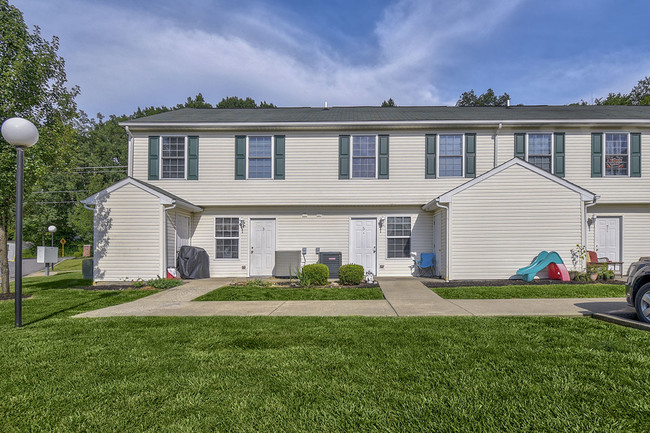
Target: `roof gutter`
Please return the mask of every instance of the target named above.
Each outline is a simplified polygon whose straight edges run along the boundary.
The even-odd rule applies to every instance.
[[[408,127],[422,127],[442,125],[464,125],[493,127],[496,122],[506,126],[561,124],[574,125],[604,124],[609,125],[621,124],[626,125],[635,124],[647,126],[650,119],[611,119],[533,119],[525,120],[521,119],[511,120],[456,120],[452,119],[442,120],[396,121],[345,121],[305,122],[119,122],[120,126],[136,128],[181,128],[212,129],[219,128],[226,129],[230,128],[285,127],[289,128],[324,127],[383,126]]]

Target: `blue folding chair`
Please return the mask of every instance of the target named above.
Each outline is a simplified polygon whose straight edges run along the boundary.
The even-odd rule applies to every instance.
[[[434,277],[435,255],[434,253],[421,253],[419,261],[415,261],[415,266],[418,272],[418,276],[425,276]]]

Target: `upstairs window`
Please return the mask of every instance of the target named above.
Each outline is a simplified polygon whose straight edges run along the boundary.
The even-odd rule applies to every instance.
[[[548,172],[552,172],[552,137],[550,133],[533,133],[528,135],[528,162]]]
[[[185,173],[186,139],[184,136],[162,136],[161,153],[161,178],[166,179],[185,179]]]
[[[273,170],[272,169],[273,164],[272,157],[273,149],[271,136],[248,136],[248,179],[271,179]]]
[[[215,259],[235,259],[239,258],[239,238],[240,234],[239,227],[239,218],[231,218],[217,217],[215,220]]]
[[[411,217],[387,217],[387,258],[410,258],[411,246]]]
[[[439,177],[463,177],[463,135],[459,134],[447,135],[440,134],[439,139]]]
[[[352,136],[352,178],[376,178],[376,155],[377,151],[376,147],[376,136],[372,135],[365,135],[361,136]]]
[[[628,133],[609,133],[605,135],[605,176],[628,176],[628,160],[629,156],[628,151]]]

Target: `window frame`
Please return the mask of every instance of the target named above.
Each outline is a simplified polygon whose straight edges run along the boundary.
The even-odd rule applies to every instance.
[[[261,181],[270,180],[274,179],[275,149],[275,137],[273,134],[269,135],[265,134],[256,134],[254,135],[246,135],[246,180]],[[251,178],[249,175],[249,162],[251,158],[250,145],[250,137],[268,137],[271,139],[270,146],[271,154],[270,158],[271,164],[270,177],[258,178]],[[252,158],[255,159],[268,159],[266,158]]]
[[[451,179],[458,178],[464,178],[465,174],[465,133],[457,132],[447,132],[443,133],[438,133],[436,143],[436,152],[437,178],[447,178]],[[461,136],[461,174],[452,176],[446,175],[442,175],[441,165],[440,162],[440,158],[451,157],[451,155],[442,156],[440,151],[441,139],[444,136]],[[457,158],[457,155],[453,156]]]
[[[164,135],[160,135],[159,142],[159,180],[187,180],[188,172],[188,136],[180,134],[166,134]],[[170,178],[172,177],[164,177],[163,166],[163,160],[165,159],[163,156],[163,142],[166,137],[184,137],[184,177]]]
[[[630,132],[620,131],[611,131],[603,133],[603,152],[602,173],[603,177],[616,178],[629,178],[631,174],[630,166],[631,158],[631,137]],[[607,175],[606,169],[607,159],[607,135],[611,134],[621,134],[626,135],[627,145],[627,160],[626,175],[612,175],[614,174]]]
[[[386,251],[385,258],[388,260],[413,260],[411,255],[412,251],[413,227],[413,215],[386,215],[386,227],[385,231],[386,243]],[[410,228],[409,232],[409,236],[389,236],[389,218],[408,218]],[[409,239],[409,251],[407,257],[391,257],[389,254],[389,239]]]
[[[214,256],[213,260],[223,261],[221,260],[230,261],[237,261],[241,260],[241,248],[242,230],[240,225],[242,220],[242,217],[226,216],[214,216],[214,235]],[[237,219],[237,223],[238,237],[217,237],[216,229],[217,219]],[[218,257],[217,250],[217,240],[224,240],[227,239],[238,239],[237,257]]]
[[[349,166],[350,180],[356,179],[357,180],[367,180],[378,179],[378,170],[379,172],[378,161],[379,156],[378,154],[379,150],[378,145],[378,134],[350,134],[350,161]],[[354,137],[374,137],[375,145],[374,168],[374,177],[355,177],[353,169],[354,157]]]
[[[525,161],[538,168],[545,171],[547,171],[542,168],[537,166],[529,161],[530,151],[529,153],[530,135],[550,135],[551,141],[550,145],[551,149],[550,158],[551,162],[550,169],[549,173],[554,174],[555,172],[555,133],[546,131],[539,131],[537,132],[526,132],[525,155]],[[543,154],[539,156],[544,156]]]

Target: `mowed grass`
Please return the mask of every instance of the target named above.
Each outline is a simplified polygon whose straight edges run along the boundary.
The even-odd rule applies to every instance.
[[[380,287],[360,288],[293,288],[253,286],[224,286],[195,299],[197,301],[227,301],[280,300],[369,300],[384,299]]]
[[[625,297],[625,286],[618,284],[550,284],[548,285],[522,285],[500,286],[448,287],[435,287],[430,289],[443,298],[448,299],[498,299],[521,298],[580,298],[621,297]]]
[[[13,329],[13,302],[0,302],[0,407],[2,432],[46,431],[65,432],[188,432],[192,431],[273,432],[389,432],[424,431],[487,432],[571,431],[584,432],[647,431],[650,401],[645,397],[650,386],[650,333],[585,318],[495,318],[491,317],[387,318],[210,317],[181,318],[157,317],[92,319],[71,319],[69,315],[152,293],[132,291],[107,293],[64,289],[67,274],[70,286],[78,281],[73,273],[53,276],[45,288],[30,287],[33,297],[24,301],[27,327]]]
[[[82,261],[85,259],[79,258],[72,259],[67,259],[62,261],[54,266],[54,271],[58,272],[65,271],[81,271],[82,267]],[[88,258],[91,260],[93,258]]]

